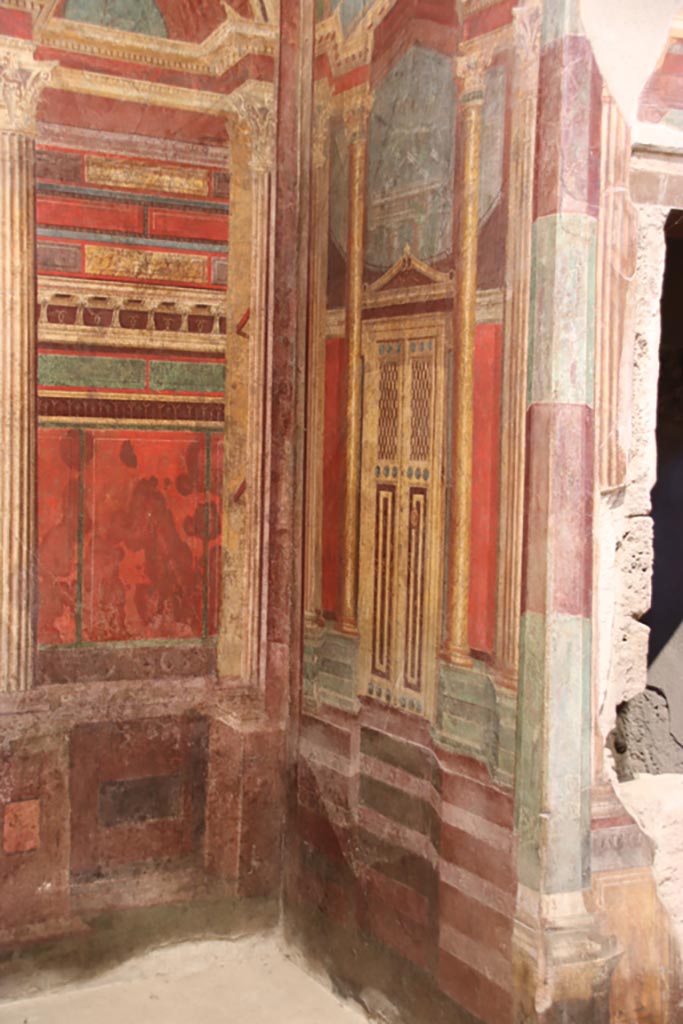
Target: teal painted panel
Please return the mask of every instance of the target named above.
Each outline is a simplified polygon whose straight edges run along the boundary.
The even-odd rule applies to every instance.
[[[549,893],[580,891],[585,886],[589,867],[591,710],[590,700],[591,628],[589,620],[582,617],[563,614],[544,615],[527,612],[522,616],[520,685],[519,694],[520,709],[517,748],[516,824],[520,835],[519,860],[520,881],[531,888]]]
[[[583,889],[589,873],[591,704],[590,699],[591,647],[591,623],[587,618],[554,613],[548,620],[548,647],[547,654],[548,694],[547,702],[549,753],[546,787],[546,805],[549,812],[547,823],[547,862],[545,888],[547,892],[568,892]]]
[[[482,115],[480,172],[479,181],[479,208],[478,213],[480,230],[487,223],[502,197],[504,165],[505,143],[506,90],[507,80],[505,67],[498,65],[486,71]]]
[[[67,0],[63,17],[69,20],[79,21],[111,28],[163,38],[167,37],[167,29],[162,15],[154,0]]]
[[[38,386],[57,386],[83,388],[130,389],[145,390],[146,365],[144,360],[136,359],[41,354],[38,358]]]
[[[354,24],[365,12],[370,6],[373,0],[333,0],[332,5],[332,10],[338,10],[342,29],[345,35],[349,33]]]
[[[152,391],[177,391],[181,392],[222,393],[225,387],[225,369],[224,364],[175,361],[159,361],[150,362],[150,373],[149,386]]]
[[[453,198],[456,98],[451,58],[416,45],[401,57],[377,87],[369,125],[365,257],[367,266],[374,272],[385,271],[400,258],[407,243],[416,256],[427,261],[438,260],[452,252]],[[495,173],[492,188],[496,188]]]
[[[560,213],[538,218],[533,227],[531,328],[528,391],[528,402],[583,404],[594,407],[595,317],[597,221],[589,215]]]
[[[541,838],[540,817],[543,804],[544,722],[545,615],[534,612],[525,612],[521,619],[520,642],[520,673],[518,695],[519,710],[516,749],[515,825],[519,835],[518,864],[519,882],[537,891],[541,882],[541,863],[540,850]]]

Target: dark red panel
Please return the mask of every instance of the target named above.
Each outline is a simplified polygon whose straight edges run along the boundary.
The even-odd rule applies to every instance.
[[[2,932],[56,919],[65,920],[69,913],[68,873],[69,853],[68,830],[69,811],[67,781],[68,748],[66,736],[55,729],[53,735],[45,736],[45,730],[27,731],[24,738],[12,740],[6,728],[0,751],[0,817],[3,826],[0,844],[0,879]],[[24,819],[24,829],[31,824],[28,818],[33,818],[33,834],[17,835],[9,818],[19,816]]]
[[[98,723],[79,726],[72,733],[70,747],[71,845],[71,873],[109,870],[119,865],[155,860],[176,860],[197,850],[203,833],[206,774],[207,725],[205,719],[163,719],[121,723]],[[128,811],[113,822],[107,814],[107,801],[116,783],[141,786],[146,780],[148,789],[170,783],[179,797],[157,817],[144,814],[140,801],[129,801]]]
[[[197,433],[144,431],[93,431],[89,438],[90,457],[86,471],[86,497],[83,614],[83,638],[89,641],[201,637],[204,616],[205,536],[207,514],[205,436]]]
[[[597,214],[599,204],[602,97],[602,81],[588,40],[582,37],[570,36],[549,44],[542,53],[540,71],[536,161],[537,171],[534,191],[534,219],[559,212]]]
[[[459,1005],[463,1006],[479,1019],[487,1024],[504,1024],[512,1020],[513,1007],[511,994],[471,967],[442,949],[439,956],[438,984]]]
[[[142,207],[122,204],[93,202],[63,198],[53,199],[38,197],[36,205],[37,224],[59,227],[134,233],[142,233],[144,229],[144,211]]]
[[[342,564],[345,488],[346,414],[345,412],[347,343],[345,339],[328,339],[326,345],[324,440],[323,455],[323,537],[322,541],[323,583],[323,611],[336,617],[341,611]]]
[[[556,612],[589,617],[591,613],[592,571],[593,449],[593,412],[587,406],[562,404],[535,404],[530,407],[527,416],[527,458],[525,492],[525,575],[522,588],[522,610],[542,613]]]
[[[472,486],[472,511],[470,565],[469,632],[471,647],[478,651],[493,652],[495,626],[497,550],[499,514],[499,464],[502,355],[502,326],[495,324],[485,324],[477,326],[475,339]]]
[[[227,131],[225,117],[175,110],[87,95],[47,89],[42,94],[39,109],[39,120],[49,123],[89,128],[96,124],[101,131],[128,133],[174,140],[224,144],[227,140]]]
[[[512,13],[516,0],[503,0],[503,2],[483,10],[466,19],[463,25],[463,39],[468,40],[480,35],[499,29],[512,21]]]
[[[39,603],[38,640],[41,644],[72,643],[76,638],[76,604],[80,471],[80,432],[76,430],[40,428],[39,434],[37,473],[38,503],[38,599]]]
[[[177,238],[175,239],[195,239],[222,242],[226,242],[228,237],[228,216],[217,214],[198,214],[194,212],[188,212],[152,209],[149,214],[150,236]]]
[[[12,10],[2,7],[0,10],[0,34],[26,40],[32,39],[33,31],[31,11]]]

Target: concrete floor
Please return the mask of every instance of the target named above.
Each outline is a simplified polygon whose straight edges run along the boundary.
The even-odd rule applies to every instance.
[[[66,987],[28,999],[0,1003],[0,1024],[171,1024],[223,1024],[227,1021],[250,1024],[367,1024],[367,1018],[356,1006],[341,1001],[329,990],[302,970],[294,957],[286,953],[278,937],[268,935],[231,942],[225,941],[193,942],[155,951],[136,958],[86,984]]]

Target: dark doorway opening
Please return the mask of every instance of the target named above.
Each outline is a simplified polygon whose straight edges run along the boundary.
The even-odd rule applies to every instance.
[[[617,725],[611,738],[619,776],[625,780],[637,772],[683,772],[683,211],[671,211],[666,223],[666,261],[661,303],[660,367],[657,410],[657,480],[652,492],[652,515],[654,526],[654,560],[651,608],[642,621],[650,627],[647,690],[618,708]]]

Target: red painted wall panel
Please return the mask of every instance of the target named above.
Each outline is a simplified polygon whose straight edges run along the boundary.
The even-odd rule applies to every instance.
[[[197,433],[144,431],[125,433],[118,431],[95,431],[92,440],[92,453],[86,469],[86,490],[83,614],[83,639],[87,641],[201,637],[203,629],[204,537],[206,517],[205,438]]]
[[[498,525],[499,517],[500,423],[502,339],[502,325],[484,324],[477,327],[475,341],[474,372],[474,395],[472,489],[472,506],[470,576],[469,629],[471,647],[478,651],[492,653],[494,645]]]
[[[192,239],[222,242],[228,241],[228,222],[227,217],[216,214],[199,214],[195,212],[168,211],[153,209],[150,212],[150,235],[158,237],[167,237],[181,239]]]
[[[38,456],[38,592],[39,600],[38,641],[42,644],[61,644],[74,642],[76,638],[76,604],[80,473],[80,431],[66,429],[41,429],[39,433]]]
[[[76,200],[64,198],[50,199],[39,197],[36,204],[38,224],[59,227],[138,233],[144,232],[144,209],[140,206],[133,206]]]
[[[342,580],[342,558],[345,488],[345,457],[346,419],[345,415],[347,339],[337,339],[328,339],[326,345],[324,438],[323,461],[323,609],[325,614],[336,617],[340,611]]]

